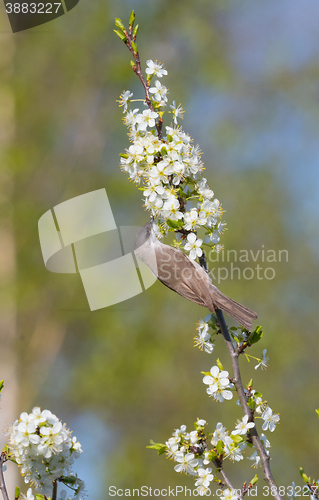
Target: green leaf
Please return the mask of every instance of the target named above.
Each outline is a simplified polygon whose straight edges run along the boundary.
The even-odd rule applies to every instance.
[[[46,497],[40,494],[36,494],[35,497],[36,500],[45,500],[46,498]]]
[[[20,489],[21,488],[17,487],[15,489],[15,500],[19,500],[20,494]]]
[[[136,66],[136,63],[135,62],[131,60],[130,63],[130,64],[132,68]]]
[[[256,406],[256,405],[255,401],[251,398],[248,398],[247,405],[250,408],[248,409],[255,410]]]
[[[316,409],[315,411],[317,414],[319,418],[319,409]]]
[[[217,361],[217,365],[220,370],[223,371],[223,369],[224,369],[222,364],[220,360],[218,358]]]
[[[240,444],[245,441],[243,437],[239,435],[231,435],[231,438],[236,445]]]
[[[167,140],[168,143],[173,141],[173,137],[169,135],[166,136]]]
[[[115,18],[115,23],[118,28],[124,33],[126,31],[125,27],[122,22],[121,19],[117,18]]]
[[[167,150],[164,145],[161,149],[161,155],[163,156],[167,155]],[[181,189],[180,190],[181,192]]]
[[[158,455],[160,455],[164,454],[167,449],[167,446],[163,444],[159,443],[156,443],[152,440],[150,440],[151,445],[146,447],[148,449],[153,449],[158,451]]]
[[[263,336],[263,332],[261,326],[257,326],[256,328],[251,334],[248,339],[248,344],[251,345],[258,342],[262,337]]]
[[[124,33],[121,32],[117,30],[114,30],[114,31],[121,40],[125,43],[126,43],[127,39],[127,38]]]
[[[128,158],[128,154],[122,153],[120,153],[119,156],[124,158],[127,159]]]
[[[62,476],[62,482],[67,485],[74,485],[76,483],[77,477],[78,476]]]
[[[133,10],[130,15],[129,24],[132,28],[133,27],[135,20],[135,14],[134,10]]]
[[[300,467],[300,474],[305,483],[307,484],[311,482],[311,478],[306,476],[306,475],[302,467]]]
[[[139,26],[138,24],[137,24],[134,29],[133,32],[133,37],[136,38],[138,32]]]
[[[181,229],[183,226],[183,221],[181,220],[175,221],[168,219],[166,221],[168,226],[172,228],[173,229]]]
[[[4,387],[4,380],[1,380],[0,383],[0,394],[3,389]]]
[[[258,478],[257,473],[252,480],[250,482],[251,485],[253,485],[257,484],[258,480]]]
[[[135,42],[132,41],[131,44],[132,48],[136,54],[138,53],[137,46],[135,43]]]
[[[216,448],[218,455],[222,455],[224,451],[224,444],[222,440],[219,440],[217,444]]]

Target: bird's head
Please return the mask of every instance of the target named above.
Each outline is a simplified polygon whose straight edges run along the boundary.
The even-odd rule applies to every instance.
[[[157,239],[155,233],[153,229],[154,217],[152,217],[150,221],[141,228],[139,230],[137,233],[135,240],[135,249],[136,249],[143,245],[148,241],[153,241],[154,238]]]

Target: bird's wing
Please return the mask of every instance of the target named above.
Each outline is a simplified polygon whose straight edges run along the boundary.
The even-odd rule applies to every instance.
[[[189,300],[208,308],[210,311],[214,311],[214,306],[210,294],[209,287],[211,280],[205,271],[197,264],[192,261],[181,251],[173,248],[166,245],[160,244],[156,249],[156,255],[158,278],[164,285]]]

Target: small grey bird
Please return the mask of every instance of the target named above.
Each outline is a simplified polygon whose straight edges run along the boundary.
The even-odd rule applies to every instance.
[[[188,299],[200,305],[208,308],[211,313],[220,308],[236,320],[241,325],[250,330],[252,327],[252,320],[257,319],[257,314],[253,311],[235,302],[219,291],[217,287],[213,285],[212,281],[207,272],[199,265],[187,257],[183,252],[168,245],[163,244],[157,238],[153,226],[153,219],[138,231],[135,240],[135,253],[138,258],[149,267],[153,274],[166,286],[175,292]]]

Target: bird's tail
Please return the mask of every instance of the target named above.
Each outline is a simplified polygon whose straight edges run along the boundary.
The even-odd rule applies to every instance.
[[[252,325],[252,320],[257,319],[257,314],[250,309],[234,301],[223,294],[218,290],[218,293],[216,293],[217,289],[214,287],[214,307],[224,311],[233,318],[241,325],[251,331]]]

